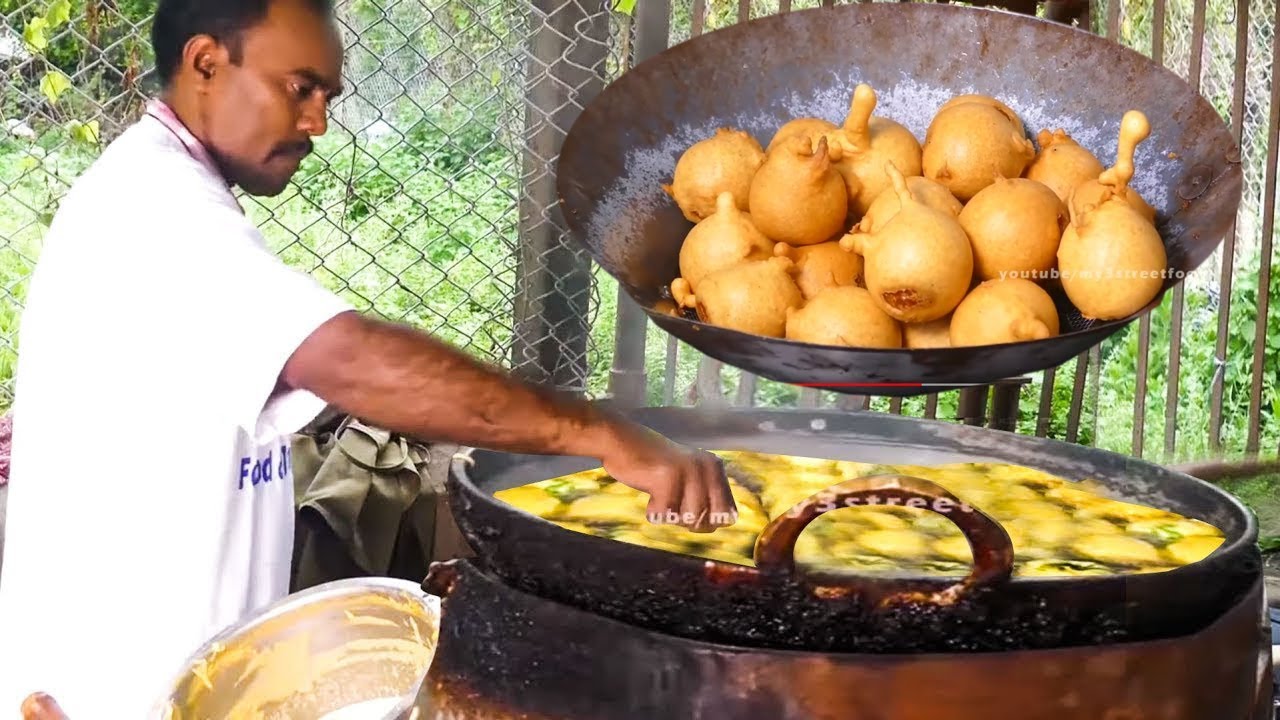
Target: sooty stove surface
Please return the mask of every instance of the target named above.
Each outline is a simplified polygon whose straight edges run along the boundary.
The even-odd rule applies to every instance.
[[[1268,608],[1270,620],[1272,642],[1273,646],[1280,646],[1280,607],[1274,606]],[[1280,664],[1273,669],[1273,716],[1274,720],[1280,720]]]

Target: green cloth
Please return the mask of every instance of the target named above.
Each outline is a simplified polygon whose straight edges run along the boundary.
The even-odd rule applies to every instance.
[[[295,435],[292,442],[297,519],[291,593],[337,579],[366,576],[394,577],[422,582],[431,562],[472,554],[452,520],[444,480],[457,446],[421,443],[348,416],[340,416],[334,421],[321,421]]]

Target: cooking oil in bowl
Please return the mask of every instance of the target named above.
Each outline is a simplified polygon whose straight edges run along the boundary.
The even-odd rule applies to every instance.
[[[390,578],[357,578],[329,583],[296,593],[218,635],[195,653],[170,686],[155,717],[170,720],[213,717],[286,717],[301,720],[384,720],[402,698],[413,696],[434,659],[440,611],[438,598],[425,594],[418,584]]]

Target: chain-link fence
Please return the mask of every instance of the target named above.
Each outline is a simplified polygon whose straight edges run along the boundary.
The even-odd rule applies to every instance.
[[[598,304],[592,264],[560,231],[554,194],[554,160],[575,109],[619,72],[628,47],[627,16],[586,0],[346,0],[337,5],[347,44],[345,79],[349,91],[333,106],[330,129],[284,195],[269,199],[244,198],[247,210],[283,259],[308,271],[367,311],[414,324],[487,359],[516,369],[529,378],[576,390],[600,389],[609,333],[591,333]],[[70,183],[140,112],[152,86],[149,32],[154,3],[143,0],[0,0],[0,271],[4,300],[0,315],[0,406],[11,401],[17,327],[27,278],[38,256],[44,229]]]
[[[408,322],[536,380],[600,396],[607,388],[615,338],[616,286],[565,238],[558,221],[554,184],[555,152],[576,111],[626,66],[632,54],[632,16],[608,8],[614,0],[344,0],[338,4],[347,39],[346,94],[333,108],[331,129],[285,195],[245,205],[280,255],[373,313]],[[1275,137],[1275,0],[1094,0],[1090,28],[1157,58],[1198,86],[1240,134],[1246,181],[1245,197],[1235,237],[1151,317],[1074,362],[1030,378],[1012,412],[1017,430],[1169,458],[1273,448],[1279,443],[1280,303],[1266,303],[1280,283],[1270,269],[1275,177],[1268,139]],[[10,400],[16,333],[26,279],[39,252],[43,229],[70,181],[136,116],[150,87],[149,17],[155,3],[144,0],[0,0],[0,290],[0,406]],[[750,378],[712,363],[658,331],[645,340],[648,403],[677,403],[717,396],[764,405],[833,403],[836,397]],[[672,0],[669,43],[743,19],[832,3],[825,0]],[[956,419],[971,413],[958,393],[901,401],[871,400],[871,409]],[[624,3],[641,13],[646,0]]]

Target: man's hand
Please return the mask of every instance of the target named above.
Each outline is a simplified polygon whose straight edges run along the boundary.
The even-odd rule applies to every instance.
[[[717,528],[735,524],[737,517],[737,509],[720,459],[714,454],[680,445],[642,426],[620,424],[613,426],[610,438],[596,454],[602,460],[604,469],[617,481],[648,494],[651,498],[647,510],[649,521],[658,524],[682,525],[695,532],[710,532]]]

